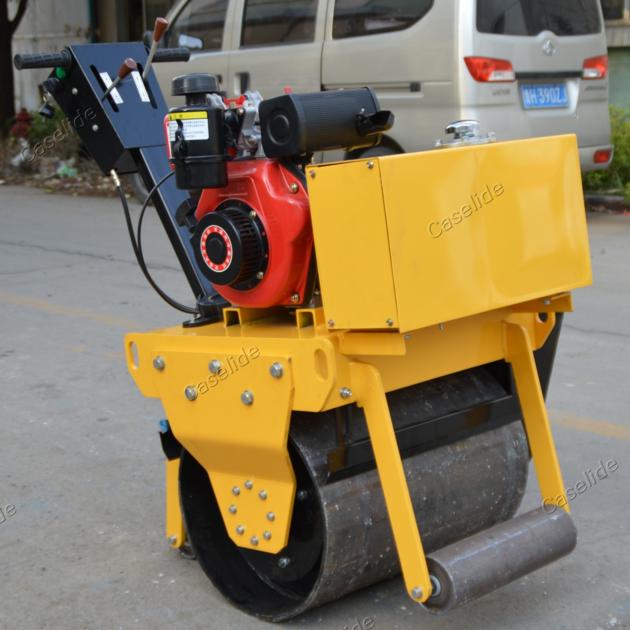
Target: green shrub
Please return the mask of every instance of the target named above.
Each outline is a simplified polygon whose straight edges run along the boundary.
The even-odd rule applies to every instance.
[[[31,149],[35,149],[39,145],[44,147],[35,153],[38,155],[41,150],[45,156],[65,160],[77,156],[79,144],[79,139],[76,133],[71,126],[60,109],[56,108],[53,118],[47,118],[40,115],[36,112],[32,112],[33,120],[28,136],[28,141]],[[57,135],[59,139],[55,138],[55,132],[59,132]]]
[[[53,118],[47,118],[41,115],[37,112],[31,112],[32,122],[28,137],[31,146],[41,142],[47,137],[53,135],[56,129],[60,127],[65,117],[61,111],[56,107]]]
[[[610,106],[612,141],[614,148],[614,157],[611,166],[606,170],[588,172],[583,175],[584,187],[586,191],[609,191],[630,193],[630,111],[616,106]]]

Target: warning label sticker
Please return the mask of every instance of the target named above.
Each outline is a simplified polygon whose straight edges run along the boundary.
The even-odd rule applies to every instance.
[[[132,76],[137,90],[142,102],[150,103],[150,98],[141,75],[138,71],[133,71]]]
[[[168,127],[170,143],[176,141],[176,133],[179,128],[182,131],[184,139],[188,141],[192,141],[209,140],[209,131],[207,118],[196,118],[194,119],[189,119],[169,120]]]
[[[115,87],[110,93],[110,95],[114,102],[118,105],[123,104],[123,100],[120,94]],[[109,88],[113,82],[110,76],[107,72],[101,72],[100,76],[106,88]]]

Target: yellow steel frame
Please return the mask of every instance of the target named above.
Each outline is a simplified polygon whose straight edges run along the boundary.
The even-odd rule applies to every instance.
[[[432,591],[418,524],[415,518],[386,397],[389,391],[502,359],[512,364],[526,429],[543,495],[569,510],[532,351],[542,346],[555,325],[555,313],[571,310],[571,298],[566,292],[404,334],[397,331],[371,333],[328,330],[321,309],[302,309],[292,314],[227,308],[224,322],[193,329],[177,328],[126,336],[128,368],[144,395],[161,399],[176,439],[206,468],[230,537],[238,546],[277,554],[288,541],[295,492],[295,478],[286,446],[292,411],[297,410],[317,412],[353,403],[363,407],[407,591],[416,602],[426,602]],[[167,463],[167,535],[175,548],[186,541],[177,492],[177,461]],[[218,360],[225,371],[212,375],[208,363]]]
[[[181,510],[179,496],[179,469],[180,459],[166,460],[166,535],[167,539],[173,548],[181,548],[186,541],[186,535]]]
[[[532,351],[542,346],[554,327],[557,313],[571,310],[570,290],[590,284],[591,274],[576,138],[571,135],[308,167],[309,194],[323,308],[289,310],[225,308],[223,322],[196,328],[175,328],[126,337],[126,352],[130,371],[144,395],[161,399],[175,437],[207,471],[228,534],[236,546],[276,554],[286,546],[289,537],[296,485],[287,445],[293,411],[321,412],[352,403],[363,408],[407,592],[422,604],[432,595],[430,578],[386,396],[388,392],[500,360],[511,364],[540,488],[545,500],[569,509]],[[178,460],[167,462],[167,535],[173,547],[182,547],[186,537],[178,496]]]

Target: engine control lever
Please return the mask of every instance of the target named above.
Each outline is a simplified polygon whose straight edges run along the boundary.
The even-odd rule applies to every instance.
[[[152,63],[161,40],[168,26],[168,21],[164,18],[158,17],[155,21],[152,44],[150,50],[143,74],[143,80],[146,80],[150,71]]]
[[[110,85],[106,90],[104,94],[101,99],[102,100],[108,97],[111,92],[119,85],[122,80],[132,72],[137,69],[137,64],[134,59],[130,58],[126,58],[122,64],[119,70],[116,78]]]

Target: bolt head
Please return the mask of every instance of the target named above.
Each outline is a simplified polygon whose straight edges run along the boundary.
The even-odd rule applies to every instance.
[[[259,280],[262,280],[264,277],[264,272],[260,271],[256,274],[256,278]]]
[[[313,170],[312,169],[309,173],[310,177],[313,179],[317,178],[316,177],[316,172]]]
[[[71,92],[73,93],[71,94],[75,96],[78,95],[78,89],[75,87],[73,87]]]
[[[335,325],[335,321],[333,319],[329,319],[331,320],[328,320],[327,324],[329,328],[333,328]]]
[[[92,131],[96,133],[97,132],[99,131],[99,126],[96,124],[95,123],[92,127]]]
[[[249,406],[253,405],[254,399],[254,393],[249,390],[245,390],[241,395],[241,401],[244,405]]]
[[[265,490],[261,490],[259,493],[259,498],[264,501],[265,500],[267,499],[268,495],[266,491]]]
[[[296,304],[299,302],[300,298],[299,294],[297,293],[293,293],[290,298],[290,301],[295,304]]]
[[[252,536],[250,540],[251,544],[255,546],[256,546],[259,544],[259,540],[257,536]]]
[[[216,375],[220,371],[222,366],[220,361],[216,359],[213,359],[209,364],[209,370],[211,373]]]
[[[253,488],[253,482],[250,480],[246,480],[244,484],[247,489],[250,490]]]
[[[188,386],[185,390],[185,395],[188,400],[192,402],[196,400],[198,396],[198,393],[196,388],[192,386]]]
[[[161,371],[165,369],[165,360],[160,356],[156,356],[153,361],[153,365],[156,370]]]
[[[282,569],[288,568],[291,562],[290,558],[286,557],[281,557],[278,561],[278,567]]]
[[[423,591],[421,587],[414,587],[411,592],[413,599],[417,600],[421,599],[423,595]]]
[[[240,495],[240,489],[238,486],[234,486],[232,490],[233,495],[237,496]]]
[[[386,320],[386,323],[388,327],[393,327],[394,325],[394,320],[390,318]]]
[[[168,539],[169,544],[174,545],[177,541],[177,537],[175,536],[170,536]]]
[[[270,520],[268,521],[273,522],[275,519],[275,513],[271,512],[270,512],[268,513],[267,514],[267,520]]]
[[[351,389],[347,387],[344,387],[340,389],[340,397],[343,399],[347,399],[351,398],[353,394]]]
[[[238,535],[243,535],[245,531],[245,527],[242,525],[238,525],[235,530]]]
[[[268,541],[269,540],[272,538],[272,535],[270,531],[265,531],[263,534],[264,539]]]
[[[237,507],[233,504],[229,506],[229,512],[232,514],[236,514],[237,512]]]
[[[300,501],[304,501],[308,498],[308,494],[309,494],[307,490],[299,490],[297,494],[297,499]]]
[[[282,364],[278,362],[274,362],[270,367],[270,373],[273,378],[279,379],[283,377],[283,373],[284,373]]]
[[[371,160],[367,162],[367,166],[370,170],[374,168],[374,161],[371,161]]]
[[[257,218],[257,212],[252,210],[249,214],[250,218],[253,219]]]
[[[299,185],[295,182],[290,185],[290,190],[293,194],[297,194],[299,191]]]

